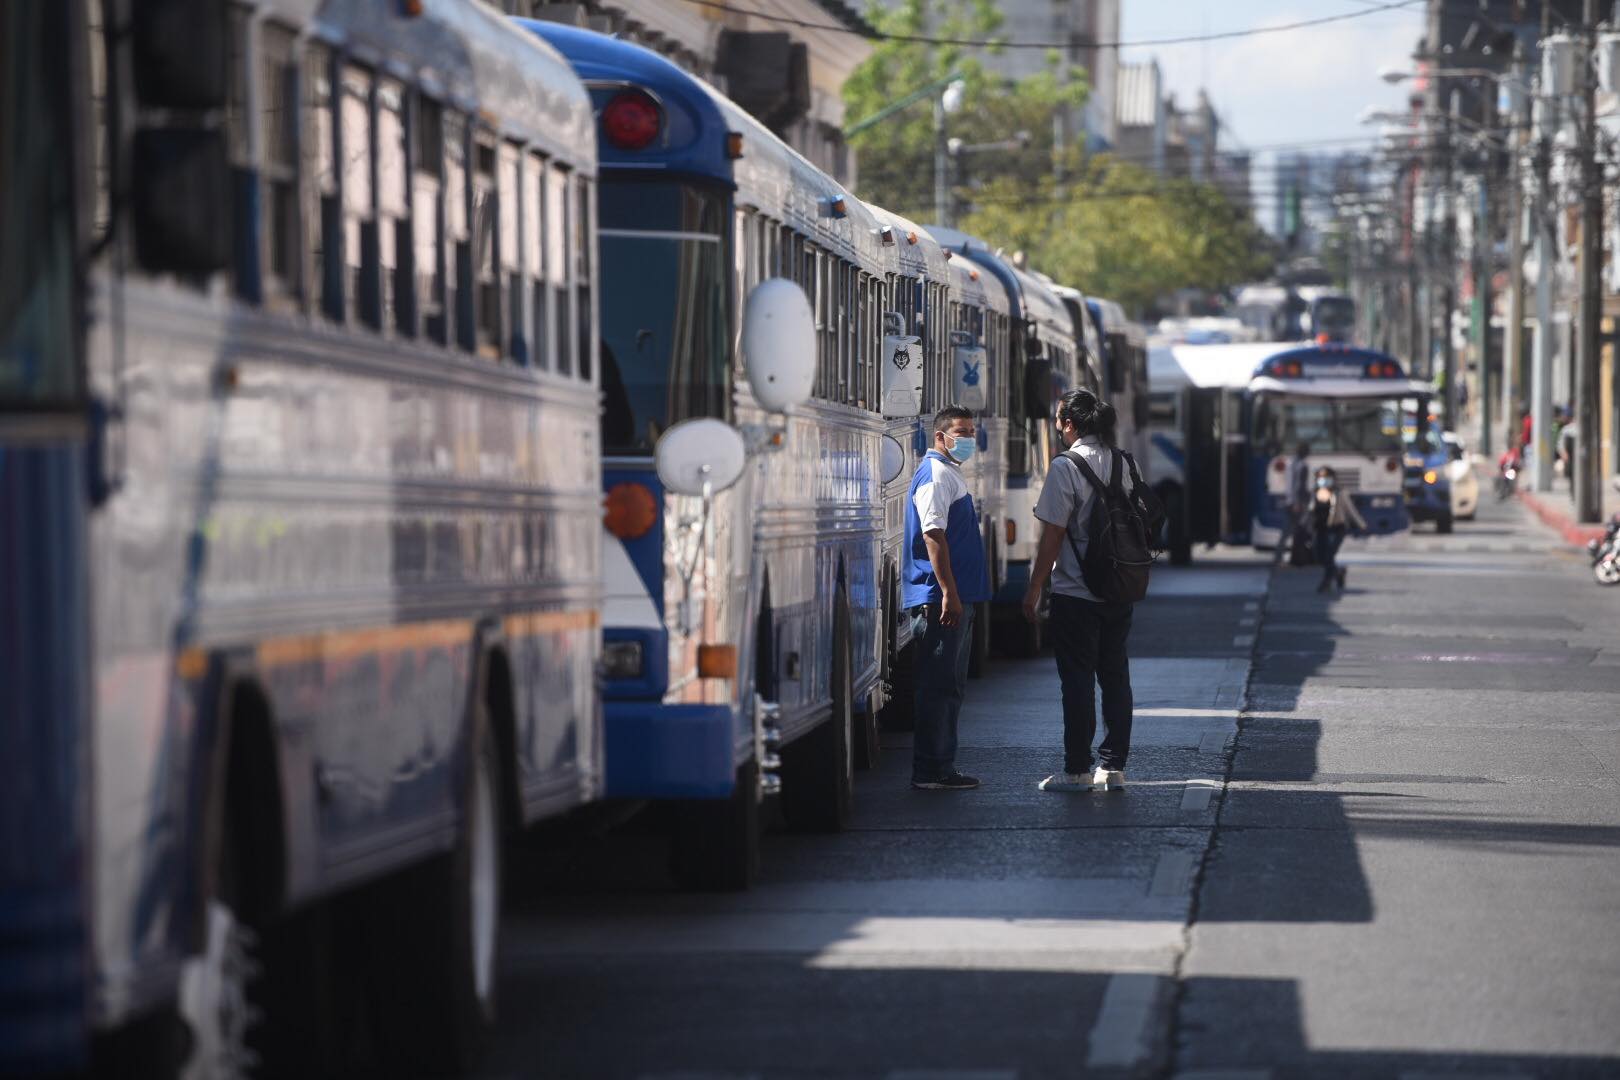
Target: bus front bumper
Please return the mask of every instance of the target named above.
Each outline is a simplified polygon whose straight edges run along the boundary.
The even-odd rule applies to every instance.
[[[655,701],[618,701],[604,702],[606,778],[605,795],[610,798],[720,799],[731,796],[735,779],[733,710],[726,705],[666,704]]]

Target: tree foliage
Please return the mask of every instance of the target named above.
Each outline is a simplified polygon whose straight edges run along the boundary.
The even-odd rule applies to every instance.
[[[1272,267],[1272,246],[1264,233],[1215,186],[1160,177],[1139,166],[1104,155],[1086,157],[1076,140],[1059,147],[1055,119],[1064,109],[1077,116],[1089,91],[1084,69],[1063,67],[1055,50],[1040,73],[1015,81],[998,75],[963,48],[884,39],[844,85],[846,116],[854,124],[955,69],[965,81],[964,108],[947,118],[946,133],[966,146],[951,164],[953,208],[962,228],[1006,249],[1025,251],[1031,266],[1087,292],[1113,298],[1138,313],[1172,290],[1190,287],[1217,289],[1265,275]],[[858,156],[860,194],[865,199],[923,222],[934,220],[934,110],[925,99],[863,131],[851,140]],[[884,32],[994,41],[1003,19],[991,0],[903,0],[890,6],[874,6],[868,17]],[[1029,136],[1022,144],[975,151],[975,145],[1005,143],[1022,131]]]

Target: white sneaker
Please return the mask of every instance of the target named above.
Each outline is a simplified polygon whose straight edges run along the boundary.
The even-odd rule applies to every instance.
[[[1123,770],[1110,769],[1100,764],[1096,768],[1091,780],[1091,785],[1098,789],[1109,790],[1123,790],[1125,783]]]
[[[1059,773],[1048,777],[1038,784],[1038,789],[1042,791],[1067,792],[1090,791],[1093,785],[1090,778],[1079,774]]]

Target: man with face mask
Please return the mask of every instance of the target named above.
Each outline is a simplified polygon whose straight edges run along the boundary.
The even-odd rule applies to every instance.
[[[933,421],[933,443],[913,477],[906,513],[903,605],[915,622],[916,682],[913,788],[932,790],[964,790],[978,787],[980,782],[955,768],[958,717],[965,690],[975,605],[989,600],[989,586],[977,513],[961,467],[977,449],[973,414],[961,406],[949,405],[940,410]]]

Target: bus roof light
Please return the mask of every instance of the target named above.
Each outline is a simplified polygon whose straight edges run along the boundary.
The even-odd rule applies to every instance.
[[[916,231],[908,231],[907,236],[907,241],[908,245],[915,245],[918,241],[918,237]],[[949,252],[947,252],[947,257],[949,256]]]
[[[847,215],[847,205],[844,196],[829,196],[823,203],[826,216],[836,219],[844,219]]]
[[[661,131],[663,118],[662,110],[656,101],[644,91],[630,87],[617,93],[602,110],[601,117],[602,132],[610,144],[620,149],[633,151],[645,149],[653,143]]]
[[[892,246],[895,242],[895,235],[892,227],[886,225],[880,227],[876,230],[884,246]]]
[[[726,142],[727,158],[734,160],[743,158],[744,135],[740,132],[728,132]]]

